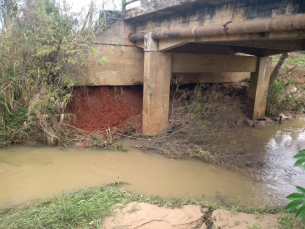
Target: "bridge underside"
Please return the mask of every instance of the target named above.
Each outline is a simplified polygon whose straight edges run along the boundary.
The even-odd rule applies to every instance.
[[[143,83],[144,87],[143,114],[143,134],[148,135],[153,135],[157,134],[166,128],[168,120],[169,104],[170,82],[172,75],[181,75],[187,78],[191,78],[192,74],[199,74],[199,79],[205,74],[210,75],[210,80],[214,79],[214,82],[224,82],[221,77],[225,74],[231,74],[227,82],[233,82],[234,77],[241,76],[240,80],[245,79],[246,75],[250,76],[250,85],[248,93],[248,104],[247,102],[248,117],[252,119],[264,118],[265,114],[269,83],[272,65],[272,61],[271,57],[261,56],[236,55],[236,49],[240,53],[246,53],[240,51],[239,46],[223,45],[211,45],[191,43],[174,48],[163,52],[157,49],[158,43],[148,36],[145,38],[144,51],[144,79]],[[276,54],[281,53],[281,51],[259,48],[253,48],[247,47],[250,52],[266,52]]]
[[[95,39],[96,48],[100,49],[108,63],[103,65],[95,65],[97,57],[89,56],[92,66],[84,70],[85,77],[80,75],[74,81],[79,85],[129,85],[144,84],[143,107],[143,135],[156,135],[166,128],[168,120],[170,81],[173,75],[181,79],[181,83],[212,82],[238,82],[250,76],[250,87],[248,93],[248,116],[252,119],[263,118],[265,114],[267,96],[272,62],[269,56],[289,52],[305,50],[305,2],[301,0],[219,0],[215,1],[201,0],[190,0],[182,4],[180,0],[164,1],[154,1],[142,0],[142,6],[124,12],[124,18],[111,26]]]

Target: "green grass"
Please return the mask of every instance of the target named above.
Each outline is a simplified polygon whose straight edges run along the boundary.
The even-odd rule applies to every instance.
[[[293,217],[293,215],[286,213],[282,213],[279,218],[278,221],[279,221],[281,225],[280,229],[291,229],[304,228],[304,220],[300,220],[296,221]]]
[[[302,57],[300,57],[293,59],[289,59],[289,57],[286,61],[286,63],[292,63],[298,65],[300,67],[301,67],[305,68],[305,57],[303,54]],[[277,63],[279,60],[279,58],[272,58],[273,63]]]
[[[100,222],[100,219],[111,215],[113,210],[117,208],[121,208],[131,201],[147,202],[148,203],[171,207],[175,204],[154,196],[148,197],[132,193],[128,191],[113,188],[105,189],[99,188],[87,188],[68,194],[63,194],[61,197],[48,200],[38,201],[34,202],[27,206],[16,208],[0,210],[0,228],[11,229],[20,228],[24,229],[45,228],[55,229],[62,228],[91,228],[93,227],[89,224],[93,222],[97,229]],[[179,207],[180,202],[179,201],[174,205]]]
[[[303,57],[299,57],[295,59],[287,59],[286,62],[288,63],[292,63],[298,65],[300,67],[305,67],[305,58]]]
[[[275,63],[277,63],[279,60],[279,58],[272,58],[272,62]]]
[[[63,229],[68,228],[100,228],[101,220],[106,217],[112,215],[113,210],[122,208],[128,203],[133,201],[142,202],[169,207],[180,207],[191,204],[198,205],[213,210],[221,208],[229,210],[233,212],[243,212],[251,214],[273,214],[283,212],[283,208],[272,208],[268,207],[256,208],[246,208],[238,206],[233,206],[230,208],[224,208],[217,203],[213,205],[202,201],[197,201],[191,198],[180,199],[173,201],[166,200],[159,197],[136,194],[126,190],[113,188],[104,189],[101,187],[94,188],[86,188],[68,194],[64,194],[60,197],[47,200],[42,200],[33,202],[26,206],[0,210],[0,229],[15,229],[19,228],[26,229],[45,228],[52,229],[59,228]],[[289,219],[282,218],[284,225],[289,225]]]

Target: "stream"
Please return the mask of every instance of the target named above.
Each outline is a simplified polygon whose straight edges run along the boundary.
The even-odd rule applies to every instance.
[[[46,147],[34,147],[14,146],[0,150],[0,208],[4,208],[23,204],[30,200],[54,197],[84,187],[107,185],[116,182],[120,182],[122,187],[135,192],[147,195],[154,195],[170,199],[189,197],[214,203],[218,201],[225,205],[239,204],[251,206],[260,206],[268,204],[270,206],[284,206],[287,202],[285,197],[295,191],[295,185],[305,186],[305,172],[300,168],[293,168],[295,161],[292,157],[300,150],[305,148],[305,121],[298,120],[284,121],[283,124],[253,130],[259,138],[260,151],[264,153],[265,166],[253,176],[246,175],[246,173],[237,173],[226,168],[212,166],[197,160],[175,160],[166,158],[153,151],[144,153],[133,147],[140,143],[135,140],[125,140],[123,144],[128,151],[127,153],[113,150],[98,150],[79,148],[69,148],[65,149]]]

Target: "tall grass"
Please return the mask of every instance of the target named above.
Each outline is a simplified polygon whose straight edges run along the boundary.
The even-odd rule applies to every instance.
[[[305,88],[300,85],[296,82],[286,77],[278,80],[275,80],[273,84],[269,87],[267,101],[267,106],[266,113],[271,116],[278,116],[281,112],[290,111],[297,113],[304,112],[305,110]]]
[[[81,74],[88,65],[88,55],[93,54],[102,58],[102,54],[93,48],[92,41],[97,34],[107,27],[107,21],[99,17],[99,10],[92,0],[86,15],[81,12],[73,12],[66,1],[61,2],[50,0],[31,0],[25,1],[12,0],[8,1],[0,1],[0,104],[0,147],[16,142],[24,141],[36,143],[46,143],[50,145],[66,144],[74,134],[65,126],[65,122],[71,115],[65,114],[65,109],[70,100],[74,84],[72,79]],[[13,122],[19,124],[13,126],[3,117],[9,114]],[[21,116],[20,110],[27,110]]]

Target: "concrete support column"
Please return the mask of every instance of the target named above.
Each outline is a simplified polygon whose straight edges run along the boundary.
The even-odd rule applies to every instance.
[[[258,118],[264,118],[265,116],[267,98],[268,94],[268,90],[270,78],[272,63],[272,58],[268,57],[258,57],[257,60],[256,72],[251,73],[249,90],[248,93],[248,102],[247,100],[248,116],[253,120],[254,120]]]
[[[156,51],[157,44],[148,36],[148,42],[145,42],[144,55],[144,80],[143,84],[144,88],[143,97],[143,118],[142,131],[144,135],[155,135],[159,133],[166,128],[168,123],[169,105],[170,88],[171,72],[171,54]]]

